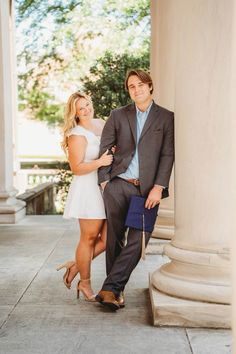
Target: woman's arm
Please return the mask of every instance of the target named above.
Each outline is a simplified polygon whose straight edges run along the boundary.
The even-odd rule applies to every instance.
[[[107,166],[111,164],[112,162],[112,155],[107,155],[108,152],[104,153],[99,159],[96,159],[90,162],[84,162],[85,153],[87,144],[87,141],[85,137],[76,135],[71,135],[68,139],[68,157],[71,170],[75,175],[83,175],[91,172],[96,170],[100,167],[103,166]]]

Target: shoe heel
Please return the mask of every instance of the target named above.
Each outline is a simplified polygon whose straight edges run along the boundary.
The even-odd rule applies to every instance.
[[[74,266],[75,264],[75,262],[73,261],[69,261],[63,264],[58,266],[56,269],[58,271],[64,268],[66,268],[66,271],[64,275],[63,276],[63,281],[66,287],[69,289],[71,288],[71,283],[72,282],[68,283],[68,277],[70,272],[70,268]]]
[[[59,266],[55,269],[58,271],[66,267],[65,264],[63,264]]]
[[[80,297],[80,291],[82,292],[84,300],[90,302],[94,302],[95,300],[95,295],[93,295],[90,297],[87,296],[83,289],[80,289],[79,286],[82,281],[86,281],[91,279],[86,279],[84,280],[80,280],[77,285],[77,299],[81,298]]]

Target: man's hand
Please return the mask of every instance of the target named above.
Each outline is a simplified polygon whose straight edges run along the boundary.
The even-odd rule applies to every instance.
[[[145,207],[149,209],[154,207],[158,204],[159,204],[162,197],[162,193],[163,187],[156,185],[150,191],[145,204]]]
[[[105,181],[100,184],[100,185],[103,192],[106,186],[109,181]]]

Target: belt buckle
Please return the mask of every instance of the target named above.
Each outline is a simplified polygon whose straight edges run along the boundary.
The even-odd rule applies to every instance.
[[[139,185],[139,180],[138,179],[134,179],[133,183],[136,187],[137,186]]]

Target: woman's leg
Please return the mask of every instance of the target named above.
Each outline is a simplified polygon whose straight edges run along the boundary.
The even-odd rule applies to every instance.
[[[80,274],[80,279],[82,280],[90,279],[91,266],[91,262],[93,257],[94,249],[96,240],[101,230],[104,220],[86,219],[79,219],[80,229],[80,240],[76,250],[76,265],[78,270]],[[84,291],[87,297],[91,297],[93,294],[91,287],[90,281],[82,282],[80,284],[80,290]]]
[[[107,228],[107,224],[106,220],[100,219],[102,220],[83,219],[79,220],[81,232],[80,239],[76,249],[76,263],[70,270],[68,277],[68,281],[72,282],[74,278],[78,273],[80,271],[80,267],[82,267],[82,275],[80,274],[81,279],[88,279],[84,277],[84,270],[86,267],[83,265],[87,263],[87,269],[90,269],[85,272],[85,276],[87,274],[90,278],[90,272],[91,260],[89,264],[88,259],[93,259],[104,251],[106,247]],[[82,266],[79,261],[80,256],[82,260]],[[84,251],[85,253],[85,259],[84,256]],[[90,247],[93,246],[93,248]],[[82,256],[79,255],[82,254]]]
[[[98,237],[97,237],[94,249],[93,255],[93,259],[103,252],[104,250],[105,252],[106,247],[107,229],[107,223],[106,219],[103,223],[102,228]]]

